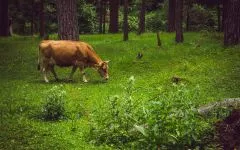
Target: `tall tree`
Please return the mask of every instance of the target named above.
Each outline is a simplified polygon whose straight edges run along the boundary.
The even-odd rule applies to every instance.
[[[103,0],[103,24],[102,29],[103,27],[102,31],[105,35],[106,29],[105,31],[106,27],[106,16],[107,10],[106,12],[107,6],[107,0]]]
[[[110,3],[110,17],[109,32],[112,33],[117,33],[118,31],[118,22],[119,6],[119,0],[108,0],[110,1],[109,5]]]
[[[124,32],[123,36],[123,40],[126,41],[128,40],[128,0],[124,0],[124,13],[123,28],[123,34]]]
[[[98,25],[99,29],[98,28],[99,31],[97,32],[101,33],[104,31],[102,31],[103,29],[103,0],[97,0],[97,12],[98,16],[99,26]]]
[[[183,42],[184,38],[183,40],[183,30],[182,26],[183,14],[183,0],[177,0],[176,3],[175,19],[175,23],[176,35],[176,41],[177,43],[182,42]]]
[[[57,6],[58,24],[58,33],[59,39],[64,40],[79,40],[79,33],[77,15],[77,1],[75,0],[57,0]]]
[[[138,34],[140,34],[144,32],[145,32],[145,17],[146,7],[145,0],[142,0],[141,3],[139,17],[139,25]]]
[[[174,32],[175,30],[175,14],[176,4],[176,0],[169,0],[168,13],[168,26],[167,31],[170,32]]]
[[[0,36],[9,36],[9,24],[8,9],[8,0],[0,0]]]
[[[45,20],[44,5],[44,0],[40,0],[40,10],[39,14],[40,26],[40,37],[44,37],[45,33]]]
[[[34,11],[35,9],[34,4],[34,0],[31,0],[31,35],[34,35]]]
[[[223,5],[224,9],[224,45],[229,45],[240,44],[240,0],[224,0]]]

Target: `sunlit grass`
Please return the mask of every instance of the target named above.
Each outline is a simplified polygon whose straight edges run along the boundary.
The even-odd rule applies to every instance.
[[[106,103],[109,96],[122,93],[123,87],[130,76],[134,76],[136,80],[135,85],[137,92],[134,93],[134,97],[140,101],[147,101],[163,91],[172,91],[172,84],[171,77],[178,76],[184,79],[183,83],[190,89],[199,86],[201,94],[200,101],[195,103],[200,105],[226,98],[240,96],[240,46],[224,48],[221,42],[217,37],[221,37],[221,35],[209,33],[187,33],[184,35],[185,41],[182,45],[174,43],[174,34],[165,33],[161,33],[162,47],[157,47],[156,39],[156,35],[152,33],[148,33],[138,36],[131,32],[128,42],[122,42],[122,34],[90,35],[80,35],[80,39],[91,44],[102,59],[107,60],[111,60],[110,64],[110,80],[107,82],[102,81],[97,72],[92,69],[87,69],[87,76],[90,80],[88,84],[81,81],[80,73],[76,72],[73,82],[66,82],[62,80],[56,83],[51,75],[49,84],[44,83],[42,75],[37,70],[38,44],[40,40],[38,37],[28,37],[16,36],[8,38],[0,38],[0,104],[1,116],[0,149],[84,149],[106,149],[105,146],[95,146],[85,141],[85,136],[88,131],[88,122],[91,111]],[[56,85],[62,85],[67,94],[66,99],[66,112],[75,114],[80,113],[81,115],[75,122],[76,130],[72,131],[72,123],[70,119],[62,120],[58,122],[46,122],[33,117],[41,108],[47,91]],[[66,79],[72,69],[69,68],[61,68],[57,67],[56,71],[61,79]],[[138,52],[142,52],[143,56],[140,60],[136,59]],[[57,35],[51,35],[50,39],[56,39]]]

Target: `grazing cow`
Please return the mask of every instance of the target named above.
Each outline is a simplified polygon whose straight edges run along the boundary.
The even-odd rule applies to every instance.
[[[61,67],[67,67],[72,66],[72,70],[69,79],[72,80],[73,75],[77,68],[79,68],[83,76],[83,80],[84,82],[88,82],[85,76],[84,69],[88,67],[91,67],[97,69],[100,75],[107,81],[109,77],[108,72],[108,62],[110,61],[102,61],[100,57],[98,56],[90,45],[84,42],[72,41],[62,40],[58,41],[50,40],[45,40],[40,43],[39,48],[38,68],[43,74],[45,82],[49,82],[48,78],[47,77],[47,72],[50,71],[52,72],[56,80],[58,80],[57,74],[54,70],[54,65],[57,65]]]

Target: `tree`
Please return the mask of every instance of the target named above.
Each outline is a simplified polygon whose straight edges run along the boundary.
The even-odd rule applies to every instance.
[[[240,1],[238,0],[229,0],[225,1],[225,0],[223,1],[224,21],[224,45],[229,45],[240,44]]]
[[[168,27],[167,31],[170,32],[174,32],[175,30],[175,14],[176,4],[176,0],[169,0],[168,13]]]
[[[145,0],[142,0],[141,3],[140,11],[139,16],[139,27],[138,34],[140,34],[144,32],[145,32],[145,19],[146,5],[145,7],[146,3],[145,5]]]
[[[8,9],[8,0],[0,0],[0,36],[9,36],[9,24]]]
[[[44,6],[44,0],[40,0],[40,5],[39,3],[40,7],[39,17],[40,23],[40,37],[44,37],[45,33],[45,21]]]
[[[58,33],[59,39],[64,40],[79,40],[79,33],[77,17],[77,1],[75,0],[57,0],[56,2],[57,6],[58,24]]]
[[[96,5],[97,9],[97,13],[98,15],[99,26],[97,27],[99,27],[98,32],[101,33],[103,32],[103,0],[97,0],[97,7]]]
[[[107,10],[106,12],[107,6],[107,0],[103,0],[103,25],[102,29],[103,27],[102,32],[105,33],[106,29],[105,31],[106,26],[105,28],[106,24],[106,16]]]
[[[123,30],[124,33],[123,40],[126,41],[128,40],[128,0],[124,0],[124,15]]]
[[[176,35],[176,42],[179,43],[179,42],[183,42],[183,31],[182,27],[183,13],[183,0],[177,0],[176,3],[175,19],[175,23]]]
[[[117,33],[118,31],[118,22],[119,6],[119,0],[110,0],[110,17],[109,32],[112,33]]]

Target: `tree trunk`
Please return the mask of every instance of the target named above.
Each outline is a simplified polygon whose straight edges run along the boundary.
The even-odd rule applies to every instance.
[[[141,5],[139,16],[139,29],[138,34],[140,34],[145,32],[145,15],[146,9],[145,4],[145,0],[142,0]]]
[[[187,10],[186,23],[186,31],[189,31],[189,25],[190,15],[189,14],[190,6],[187,6]]]
[[[177,0],[176,3],[176,11],[175,18],[176,16],[175,20],[175,23],[176,27],[175,25],[176,33],[176,42],[178,43],[183,42],[183,35],[182,22],[183,14],[182,16],[183,12],[183,0]]]
[[[174,32],[175,30],[175,12],[176,4],[176,0],[169,0],[168,15],[168,27],[167,31],[170,32]]]
[[[128,0],[124,0],[124,15],[123,30],[124,33],[123,40],[126,41],[128,40]]]
[[[119,0],[110,0],[110,17],[109,32],[112,33],[117,33],[118,31],[118,21],[119,5]]]
[[[31,7],[32,10],[31,11],[31,35],[34,35],[34,0],[31,0],[32,9]]]
[[[157,33],[157,42],[159,47],[161,47],[161,43],[160,34],[158,30]]]
[[[106,29],[105,31],[106,27],[106,9],[107,7],[106,0],[103,0],[103,27],[102,31],[105,35]]]
[[[8,9],[8,0],[0,0],[0,36],[9,36],[9,24]]]
[[[99,31],[97,32],[102,33],[103,31],[102,32],[103,27],[102,29],[103,23],[103,7],[102,9],[103,5],[102,7],[103,0],[97,0],[97,9],[99,24]]]
[[[218,1],[217,8],[218,24],[218,32],[222,31],[221,30],[221,13],[220,4]]]
[[[79,33],[77,15],[77,1],[75,0],[57,0],[57,6],[58,24],[58,35],[60,40],[79,40]]]
[[[44,0],[40,0],[40,15],[39,13],[40,17],[39,15],[40,25],[40,37],[43,38],[45,34],[45,21],[44,6]]]
[[[224,17],[224,45],[231,45],[240,44],[240,1],[238,0],[227,0],[229,1],[224,1],[223,4],[225,16]]]

